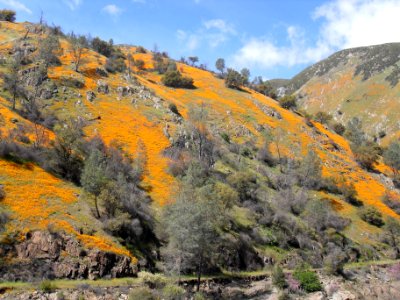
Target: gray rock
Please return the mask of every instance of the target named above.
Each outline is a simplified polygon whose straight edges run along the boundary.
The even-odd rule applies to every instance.
[[[93,102],[96,97],[96,94],[92,91],[87,91],[86,93],[86,97],[88,101]]]

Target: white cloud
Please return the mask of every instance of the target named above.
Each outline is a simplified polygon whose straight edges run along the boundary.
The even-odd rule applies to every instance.
[[[25,12],[29,14],[32,14],[32,11],[26,6],[22,3],[16,0],[0,0],[0,3],[7,6],[8,7],[17,11],[21,11]]]
[[[235,34],[236,33],[234,28],[233,25],[230,24],[221,19],[212,19],[207,21],[206,21],[203,23],[204,27],[208,30],[215,29],[223,33]]]
[[[108,14],[114,17],[116,17],[120,15],[122,13],[122,9],[117,6],[118,5],[113,4],[109,4],[109,5],[104,6],[102,10]]]
[[[68,6],[71,10],[75,10],[76,9],[82,4],[83,0],[64,0],[64,1]]]
[[[314,18],[321,18],[325,20],[325,24],[321,27],[321,34],[327,43],[334,47],[345,48],[399,41],[400,15],[400,0],[336,0],[336,1],[328,3],[316,9],[314,14]]]
[[[398,30],[400,26],[400,0],[333,0],[319,7],[313,12],[313,19],[322,21],[316,42],[311,45],[305,38],[304,33],[300,28],[293,26],[287,26],[287,38],[289,42],[287,46],[280,45],[268,39],[254,37],[247,40],[243,46],[232,58],[232,64],[238,68],[245,66],[255,66],[269,68],[276,66],[291,66],[302,64],[313,63],[338,50],[352,47],[365,46],[390,42],[399,42],[400,38]]]
[[[192,51],[196,49],[201,46],[205,45],[211,48],[215,48],[228,41],[231,36],[236,35],[236,32],[233,25],[228,23],[221,19],[212,19],[204,22],[198,30],[194,32],[187,32],[182,30],[178,30],[176,34],[178,41],[182,43],[186,50]]]

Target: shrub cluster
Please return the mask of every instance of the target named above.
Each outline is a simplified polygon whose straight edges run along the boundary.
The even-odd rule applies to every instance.
[[[167,71],[161,79],[163,84],[169,87],[180,88],[194,88],[193,82],[194,84],[194,82],[192,78],[186,76],[182,76],[182,74],[177,70],[173,71]]]

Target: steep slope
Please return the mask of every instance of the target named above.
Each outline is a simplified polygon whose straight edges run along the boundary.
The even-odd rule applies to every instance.
[[[280,135],[283,151],[289,154],[294,148],[297,152],[290,155],[303,155],[309,147],[317,151],[324,162],[324,172],[325,176],[339,177],[344,176],[355,186],[361,200],[366,204],[374,206],[384,214],[398,218],[398,215],[385,205],[381,199],[387,189],[377,176],[366,172],[355,161],[348,143],[344,138],[325,129],[323,125],[315,122],[313,127],[309,127],[301,116],[280,107],[276,101],[250,90],[242,92],[225,88],[223,80],[217,79],[209,72],[178,63],[178,69],[185,74],[194,78],[197,89],[193,90],[178,90],[165,87],[160,82],[160,76],[154,73],[145,73],[140,81],[165,99],[177,105],[180,111],[185,112],[188,105],[199,104],[203,103],[210,108],[210,126],[216,136],[225,131],[241,143],[253,138],[258,139],[258,143],[262,143],[262,132],[258,131],[263,127],[272,128],[275,135]],[[348,230],[352,238],[365,242],[365,232],[377,232],[377,229],[360,220],[357,214],[358,209],[329,194],[333,201],[337,201],[339,210],[344,216],[351,217],[354,221]],[[150,54],[133,54],[137,58],[149,58]],[[381,168],[389,174],[389,170],[382,165]]]
[[[204,107],[208,113],[206,125],[216,143],[222,144],[222,134],[230,137],[233,145],[223,146],[226,156],[221,155],[212,167],[225,177],[236,171],[227,162],[236,150],[225,150],[236,145],[241,149],[258,147],[264,145],[266,131],[271,132],[274,142],[270,146],[274,156],[282,155],[297,159],[303,157],[309,149],[314,150],[323,162],[323,176],[337,179],[354,185],[359,199],[366,206],[373,206],[386,217],[391,216],[398,219],[399,215],[382,202],[382,196],[389,191],[398,197],[398,192],[387,181],[385,176],[391,173],[382,163],[375,166],[382,174],[368,173],[357,164],[347,141],[316,122],[309,122],[300,115],[279,106],[278,102],[248,89],[240,91],[226,88],[223,80],[216,78],[213,73],[177,62],[178,71],[194,79],[194,89],[180,89],[168,88],[161,83],[161,75],[153,71],[152,53],[137,53],[137,47],[120,46],[121,51],[145,62],[144,70],[134,69],[135,73],[130,77],[124,73],[111,73],[103,71],[107,58],[92,50],[85,49],[79,72],[74,71],[70,44],[67,38],[61,38],[60,65],[48,69],[49,84],[54,84],[51,97],[41,99],[44,111],[54,114],[62,122],[72,118],[84,120],[86,137],[101,136],[107,144],[113,144],[140,160],[144,169],[142,187],[153,201],[155,212],[169,202],[173,202],[179,185],[179,179],[172,176],[168,170],[170,161],[164,153],[181,137],[187,135],[184,121],[188,119],[192,107]],[[4,185],[7,195],[1,205],[11,212],[11,221],[7,226],[7,234],[17,232],[16,227],[24,233],[37,229],[45,229],[52,223],[56,230],[72,234],[89,247],[126,256],[131,255],[128,250],[122,247],[101,229],[103,225],[93,215],[89,208],[92,204],[89,200],[75,196],[82,193],[81,189],[52,176],[36,166],[28,164],[17,165],[3,159],[0,163],[1,170],[0,183]],[[339,214],[352,221],[345,231],[346,236],[360,245],[380,246],[374,234],[383,230],[361,220],[358,207],[350,205],[341,196],[314,191],[312,196],[324,201],[329,201]],[[277,169],[266,170],[253,154],[247,155],[236,153],[237,164],[246,171],[256,174],[258,180],[262,183],[260,189],[266,199],[275,193],[268,185],[268,176],[273,177]],[[28,24],[14,24],[1,27],[5,38],[0,54],[7,56],[16,37],[22,37]],[[5,133],[18,125],[12,119],[17,118],[33,128],[34,126],[11,111],[9,102],[2,100],[0,104],[0,125]],[[30,33],[25,43],[36,45],[41,37],[41,33]],[[183,118],[177,116],[170,108],[171,104],[175,104]],[[36,138],[34,129],[28,131],[33,142]],[[329,67],[321,76],[328,74],[334,70]],[[70,83],[78,81],[83,84],[79,87]],[[4,97],[11,98],[7,92],[2,91]],[[48,132],[49,140],[55,135]],[[239,212],[247,212],[242,208],[238,208]],[[4,65],[0,71],[6,72]],[[86,230],[95,234],[85,234]],[[28,191],[34,195],[28,197]]]
[[[314,114],[319,111],[329,112],[337,121],[344,123],[356,116],[362,119],[366,131],[372,136],[378,136],[386,132],[386,137],[381,142],[385,143],[399,135],[399,126],[397,116],[400,110],[400,87],[399,83],[400,75],[400,44],[385,44],[374,46],[357,48],[344,50],[336,53],[324,60],[306,69],[296,76],[285,85],[289,93],[296,92],[301,99],[300,104],[307,111]]]

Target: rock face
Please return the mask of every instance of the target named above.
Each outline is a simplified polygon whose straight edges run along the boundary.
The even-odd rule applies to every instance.
[[[88,101],[93,102],[96,97],[96,94],[94,92],[90,91],[89,90],[86,94],[86,97]]]
[[[0,267],[0,279],[9,280],[31,280],[33,276],[39,278],[65,278],[74,279],[83,278],[94,279],[102,277],[114,278],[119,277],[132,276],[136,274],[136,266],[131,264],[131,259],[126,256],[118,255],[114,253],[100,251],[96,249],[84,249],[82,245],[72,236],[65,234],[55,234],[45,231],[36,231],[28,234],[25,241],[8,250],[7,252],[16,252],[17,262],[6,266]]]
[[[97,91],[98,93],[109,94],[110,91],[109,86],[107,83],[101,80],[98,80],[97,83]]]

